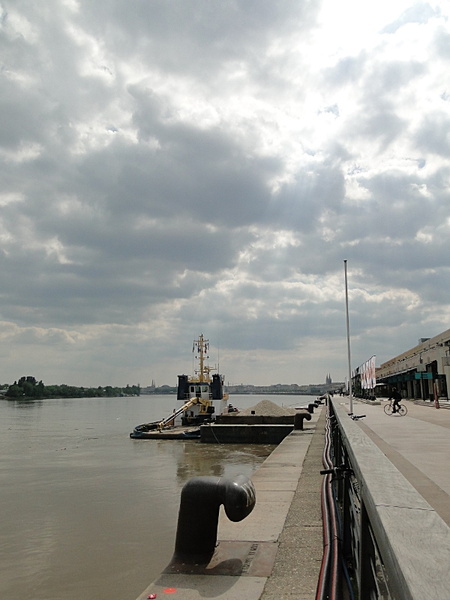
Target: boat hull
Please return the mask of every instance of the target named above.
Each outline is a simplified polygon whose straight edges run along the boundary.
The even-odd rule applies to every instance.
[[[147,439],[160,439],[177,440],[200,439],[200,427],[191,428],[193,427],[174,427],[176,428],[159,430],[158,429],[146,430],[140,430],[137,428],[130,434],[130,438],[138,440]]]

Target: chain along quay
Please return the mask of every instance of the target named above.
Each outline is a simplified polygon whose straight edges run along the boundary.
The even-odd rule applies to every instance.
[[[368,403],[352,398],[353,414],[349,414],[349,398],[330,398],[326,405],[317,405],[302,429],[292,429],[250,478],[196,478],[182,490],[177,533],[172,560],[137,599],[170,597],[175,599],[270,600],[289,598],[304,600],[346,599],[405,600],[441,600],[448,598],[447,571],[450,559],[450,476],[447,463],[450,447],[450,411],[436,409],[408,401],[408,415],[388,417],[383,410],[384,402]]]

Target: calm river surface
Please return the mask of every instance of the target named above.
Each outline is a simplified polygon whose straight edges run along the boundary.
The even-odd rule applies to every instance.
[[[136,424],[165,417],[178,405],[175,396],[142,396],[138,398],[58,399],[32,402],[0,401],[0,498],[1,502],[0,571],[0,597],[9,600],[134,600],[168,564],[173,554],[180,494],[183,485],[192,477],[198,475],[233,476],[240,473],[250,476],[273,450],[271,445],[217,445],[201,444],[195,441],[131,440],[128,435]],[[249,408],[264,398],[285,406],[306,404],[311,396],[231,396],[232,403],[239,408]]]

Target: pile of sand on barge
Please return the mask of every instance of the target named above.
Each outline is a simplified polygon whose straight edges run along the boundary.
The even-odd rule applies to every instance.
[[[237,414],[243,416],[260,416],[281,417],[295,415],[297,411],[295,408],[288,407],[284,407],[280,406],[269,400],[266,399],[261,401],[254,406],[238,412]]]
[[[221,415],[216,417],[216,424],[278,424],[294,424],[295,415],[298,411],[294,408],[280,406],[269,400],[263,400],[254,406],[238,412],[230,413],[226,415]]]

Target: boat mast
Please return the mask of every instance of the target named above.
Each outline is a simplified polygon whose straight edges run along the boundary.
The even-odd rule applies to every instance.
[[[199,363],[199,368],[196,372],[200,378],[198,378],[199,382],[209,382],[210,380],[209,374],[210,368],[205,365],[205,361],[208,357],[207,355],[209,347],[209,340],[205,340],[202,333],[197,340],[194,340],[193,351],[197,351],[198,355]]]

